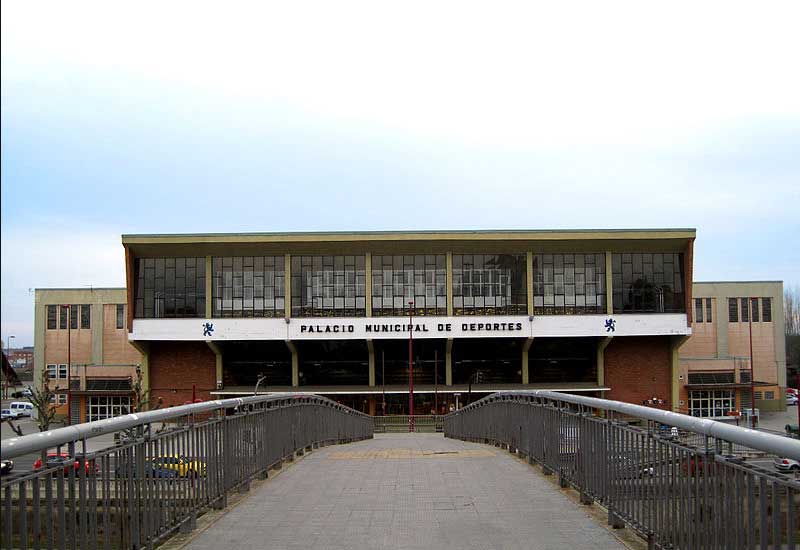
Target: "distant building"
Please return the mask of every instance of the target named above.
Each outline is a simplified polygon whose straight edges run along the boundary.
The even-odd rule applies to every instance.
[[[34,364],[34,346],[27,346],[18,349],[12,348],[7,348],[4,350],[9,362],[13,368],[19,369],[22,368],[31,368]]]
[[[72,423],[97,420],[128,413],[134,396],[133,387],[142,360],[141,355],[128,341],[126,290],[122,288],[65,289],[35,289],[34,380],[38,383],[45,369],[53,387],[58,388],[55,403],[59,414],[70,414]]]
[[[724,418],[730,412],[750,407],[751,395],[750,337],[752,328],[753,372],[756,408],[767,411],[785,410],[786,368],[783,299],[783,283],[778,281],[756,281],[752,282],[694,282],[692,308],[693,314],[692,335],[680,349],[680,371],[679,376],[681,391],[679,410],[695,416]]]
[[[605,397],[667,409],[678,408],[678,349],[691,332],[693,229],[575,230],[364,232],[162,235],[125,235],[129,340],[143,351],[143,371],[153,395],[169,406],[190,400],[194,386],[199,398],[251,395],[261,374],[266,375],[259,390],[277,393],[299,391],[318,393],[371,414],[406,414],[409,407],[409,324],[413,338],[414,409],[417,414],[442,413],[498,390],[552,389]]]

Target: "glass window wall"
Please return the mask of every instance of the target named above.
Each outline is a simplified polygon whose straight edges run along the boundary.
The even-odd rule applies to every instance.
[[[593,313],[604,313],[606,309],[606,288],[605,253],[597,254],[538,254],[534,256],[534,314],[539,315],[555,315]]]
[[[408,301],[414,301],[414,315],[447,315],[446,255],[372,255],[372,316],[403,316],[408,314]]]
[[[291,303],[293,317],[357,317],[366,315],[366,283],[365,256],[292,256],[291,285],[292,292]]]
[[[285,317],[285,260],[284,256],[213,257],[213,293],[213,317]]]
[[[205,257],[170,257],[168,258],[137,258],[135,265],[136,280],[135,285],[136,290],[135,313],[136,318],[205,317]]]
[[[487,254],[461,255],[453,254],[453,310],[455,315],[504,315],[527,314],[526,254],[501,254],[497,255]]]
[[[612,257],[613,295],[614,313],[686,313],[683,264],[683,254],[677,253],[614,253]]]

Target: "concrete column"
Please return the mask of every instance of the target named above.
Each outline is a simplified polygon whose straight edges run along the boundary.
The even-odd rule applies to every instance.
[[[605,251],[606,285],[606,314],[613,314],[613,292],[612,255],[611,251]]]
[[[522,384],[530,384],[529,367],[529,350],[533,341],[533,338],[526,338],[523,343],[522,352]]]
[[[91,315],[92,351],[92,363],[96,365],[100,365],[104,364],[103,351],[103,339],[104,317],[104,311],[105,307],[103,303],[93,303],[90,305],[91,311]]]
[[[447,339],[446,344],[445,364],[446,378],[446,386],[453,386],[452,378],[452,353],[453,339]]]
[[[671,377],[671,400],[670,407],[673,412],[678,412],[679,408],[680,384],[679,377],[679,349],[690,337],[690,335],[683,335],[681,336],[672,336],[670,340],[671,358],[671,367],[670,371]]]
[[[129,341],[132,346],[141,354],[140,363],[140,370],[142,374],[142,392],[149,392],[150,388],[149,381],[149,343],[145,342]]]
[[[600,338],[598,341],[596,358],[597,372],[597,382],[598,386],[603,387],[605,386],[604,361],[604,354],[605,350],[610,343],[613,337],[609,336],[609,337]]]
[[[375,364],[375,360],[374,347],[373,340],[369,339],[368,338],[367,343],[369,355],[368,359],[369,371],[369,386],[372,387],[376,385]]]
[[[285,254],[285,266],[284,264],[285,274],[284,288],[285,312],[284,314],[286,319],[291,318],[291,254]]]
[[[207,255],[205,259],[205,291],[206,295],[205,302],[205,318],[212,318],[213,314],[213,299],[212,295],[213,289],[213,271],[212,256]]]
[[[718,296],[713,298],[716,303],[715,313],[716,315],[715,321],[716,335],[716,358],[723,358],[728,357],[728,302],[727,297]]]
[[[223,358],[222,351],[221,347],[217,343],[213,341],[207,340],[206,343],[209,347],[215,354],[216,370],[216,389],[222,389],[223,385]]]
[[[35,301],[34,310],[34,373],[33,384],[35,388],[41,390],[42,371],[46,368],[45,357],[46,326],[47,306],[40,301],[39,291],[37,290],[34,297]]]
[[[365,255],[365,273],[366,311],[366,316],[371,318],[372,314],[372,277],[371,254],[372,253],[368,252]]]
[[[295,344],[291,341],[287,340],[286,343],[288,348],[292,354],[291,365],[292,363],[292,387],[299,387],[299,358],[297,348]]]
[[[533,251],[527,251],[527,269],[526,273],[527,295],[527,305],[528,315],[530,316],[534,315],[534,301],[533,299],[534,295],[533,282],[534,278],[533,269]],[[525,377],[523,374],[523,380]],[[526,368],[524,365],[523,369]]]
[[[452,252],[446,252],[446,274],[447,296],[447,316],[453,316],[453,263]]]

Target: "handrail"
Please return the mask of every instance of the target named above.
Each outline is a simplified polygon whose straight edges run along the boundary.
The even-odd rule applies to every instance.
[[[539,398],[585,406],[589,408],[611,411],[641,418],[680,428],[774,454],[779,456],[800,460],[800,440],[738,426],[733,426],[712,420],[693,417],[688,415],[655,409],[629,403],[544,390],[521,390],[517,391],[503,391],[492,394],[447,415],[447,417],[456,416],[464,412],[508,397]]]
[[[309,398],[319,403],[339,409],[349,414],[369,416],[348,408],[325,397],[314,394],[297,392],[275,396],[264,395],[208,401],[165,408],[157,410],[134,413],[98,421],[89,422],[3,440],[0,446],[0,452],[4,458],[14,458],[68,443],[149,424],[201,413],[263,403],[289,401],[302,398]]]

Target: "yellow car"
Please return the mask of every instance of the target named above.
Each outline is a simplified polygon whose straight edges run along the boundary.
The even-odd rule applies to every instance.
[[[154,457],[152,460],[154,465],[158,468],[176,471],[179,477],[193,477],[204,476],[206,473],[206,466],[204,462],[197,460],[191,460],[183,456],[175,455],[169,456]]]

